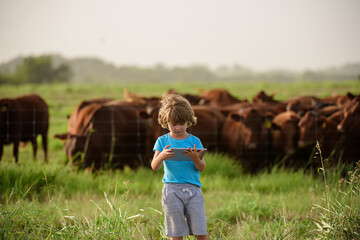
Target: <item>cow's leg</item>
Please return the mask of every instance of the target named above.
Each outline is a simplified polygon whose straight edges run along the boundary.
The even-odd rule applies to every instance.
[[[32,139],[33,153],[33,160],[36,160],[37,146],[36,136]]]
[[[3,153],[3,144],[1,141],[0,146],[0,161],[1,161]]]
[[[18,163],[18,159],[19,147],[19,141],[14,141],[13,148],[13,155],[15,159],[15,162]]]
[[[47,134],[42,134],[42,142],[44,153],[44,158],[45,162],[48,162],[48,152],[47,145],[48,147],[47,138]]]

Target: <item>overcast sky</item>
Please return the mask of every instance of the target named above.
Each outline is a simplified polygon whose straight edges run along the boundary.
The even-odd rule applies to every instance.
[[[50,53],[58,53],[68,58],[83,57],[96,57],[118,66],[125,65],[151,66],[160,63],[170,66],[186,66],[194,64],[202,64],[212,67],[238,64],[257,70],[266,70],[284,68],[295,70],[315,69],[341,65],[352,62],[360,62],[360,0],[186,0],[14,0],[0,0],[0,64],[19,56],[36,55]]]

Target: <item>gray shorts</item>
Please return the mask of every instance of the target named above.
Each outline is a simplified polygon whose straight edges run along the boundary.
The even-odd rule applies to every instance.
[[[163,188],[162,197],[162,204],[165,216],[165,231],[168,236],[177,237],[189,235],[206,235],[207,233],[206,219],[204,203],[204,199],[202,195],[201,189],[197,186],[190,184],[183,184],[165,183]]]

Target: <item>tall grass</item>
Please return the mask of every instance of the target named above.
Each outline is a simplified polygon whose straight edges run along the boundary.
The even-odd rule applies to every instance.
[[[316,147],[317,147],[322,166],[321,170],[324,181],[324,193],[323,202],[315,205],[317,211],[319,211],[320,215],[319,219],[314,221],[317,227],[316,231],[317,231],[321,239],[360,239],[360,161],[356,163],[354,170],[349,172],[347,177],[340,179],[337,188],[336,195],[334,196],[329,193],[331,187],[327,182],[327,174],[324,164],[324,160],[321,154],[321,149],[318,142]]]
[[[2,239],[158,239],[166,238],[163,227],[163,218],[160,200],[162,172],[143,168],[136,170],[113,171],[107,170],[92,176],[83,172],[73,172],[67,167],[59,165],[46,165],[39,161],[24,164],[4,163],[1,167],[0,235]],[[351,173],[350,178],[342,180],[340,186],[335,178],[338,174],[325,171],[326,185],[323,178],[307,174],[302,171],[288,171],[284,169],[274,169],[268,173],[260,173],[255,176],[244,174],[239,163],[225,155],[209,153],[206,157],[207,169],[201,176],[207,214],[210,239],[340,239],[357,239],[359,230],[359,166]]]

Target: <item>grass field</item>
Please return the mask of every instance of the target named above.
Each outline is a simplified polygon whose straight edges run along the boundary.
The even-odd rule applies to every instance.
[[[197,89],[226,88],[237,97],[250,99],[260,90],[264,90],[268,93],[276,92],[276,99],[282,100],[301,95],[313,95],[324,97],[334,94],[344,94],[348,91],[359,94],[360,90],[360,82],[350,81],[349,82],[295,83],[215,83],[205,86],[200,83],[180,84],[104,85],[46,85],[0,86],[0,98],[37,92],[48,102],[50,109],[49,152],[49,164],[43,162],[43,151],[39,149],[37,160],[32,161],[30,145],[23,147],[20,152],[18,165],[14,163],[11,155],[12,147],[6,145],[0,167],[0,239],[166,239],[163,227],[163,217],[161,205],[162,170],[156,172],[145,168],[134,170],[115,171],[107,170],[91,175],[82,172],[70,171],[61,142],[52,138],[53,134],[67,132],[67,117],[79,101],[90,98],[101,97],[112,97],[118,100],[122,99],[124,87],[136,93],[148,96],[160,96],[169,88],[173,88],[182,93],[197,93]],[[338,171],[325,167],[317,173],[309,174],[300,169],[295,171],[274,168],[270,173],[262,173],[252,176],[243,173],[241,167],[228,156],[209,152],[206,157],[207,168],[201,177],[208,221],[209,239],[360,239],[360,217],[359,168],[355,168],[344,180]]]

